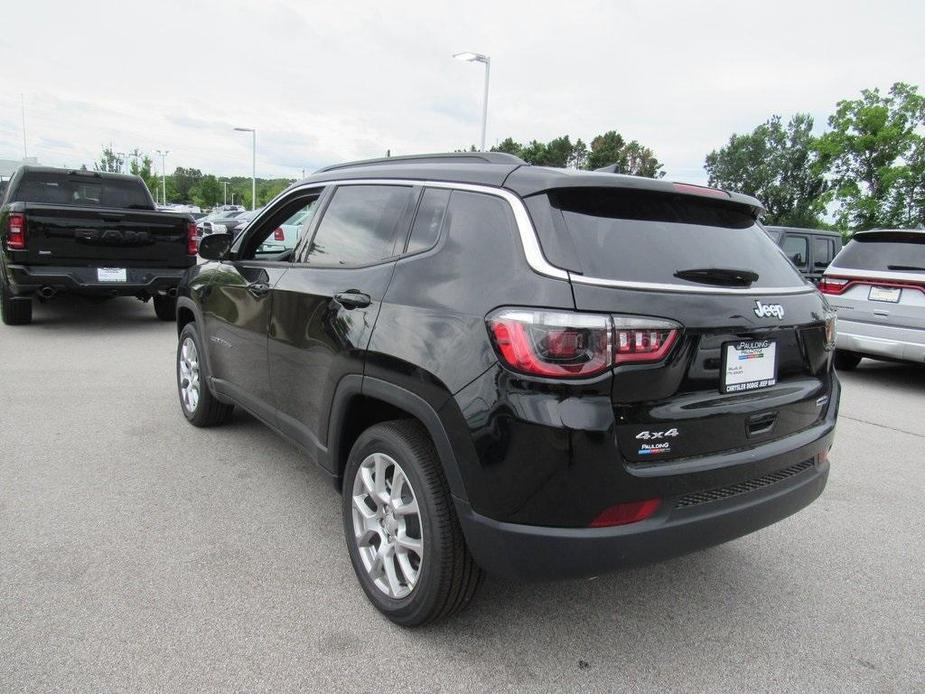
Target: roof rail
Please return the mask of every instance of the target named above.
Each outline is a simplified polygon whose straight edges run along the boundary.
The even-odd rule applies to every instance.
[[[367,166],[390,164],[487,164],[522,165],[527,162],[514,155],[502,152],[457,152],[455,153],[444,153],[409,155],[362,160],[327,166],[319,169],[313,173],[322,173],[342,169]]]

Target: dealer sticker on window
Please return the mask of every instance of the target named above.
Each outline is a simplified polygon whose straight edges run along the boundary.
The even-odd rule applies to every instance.
[[[724,345],[722,384],[721,390],[725,393],[750,391],[771,386],[776,383],[776,343],[772,340],[755,340],[728,343]]]
[[[98,282],[127,282],[127,272],[125,268],[105,268],[101,267],[97,269]]]

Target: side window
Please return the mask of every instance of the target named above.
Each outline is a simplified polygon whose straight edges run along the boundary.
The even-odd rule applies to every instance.
[[[816,268],[826,268],[830,263],[834,254],[834,243],[832,239],[819,237],[814,237],[813,244],[814,264]]]
[[[408,219],[412,202],[412,188],[408,186],[378,185],[343,185],[338,187],[326,209],[303,260],[310,264],[322,266],[358,266],[372,264],[399,254],[406,235]]]
[[[317,208],[318,198],[312,199],[298,209],[272,230],[272,234],[267,235],[264,241],[257,249],[257,255],[266,254],[281,253],[295,248],[310,222]]]
[[[796,266],[801,269],[806,269],[808,260],[808,245],[807,238],[802,236],[788,235],[784,240],[782,247],[785,253]]]
[[[317,190],[308,193],[300,192],[281,202],[271,210],[260,213],[260,218],[248,223],[243,232],[239,233],[234,248],[238,247],[238,258],[277,261],[291,260],[292,253],[309,222],[317,206],[321,191]],[[243,221],[237,218],[231,221],[236,223]],[[219,218],[218,223],[227,223]]]
[[[429,249],[435,244],[443,222],[451,191],[448,189],[430,188],[425,190],[413,222],[411,233],[406,251],[412,253]]]

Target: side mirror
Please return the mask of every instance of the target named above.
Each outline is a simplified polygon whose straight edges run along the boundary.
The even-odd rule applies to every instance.
[[[206,260],[218,261],[223,259],[227,254],[231,247],[233,240],[230,234],[223,231],[213,231],[213,233],[203,236],[199,243],[199,255]]]

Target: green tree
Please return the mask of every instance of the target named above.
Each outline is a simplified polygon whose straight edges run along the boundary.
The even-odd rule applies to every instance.
[[[593,170],[614,164],[625,164],[624,156],[625,141],[621,135],[615,131],[609,131],[601,135],[599,135],[592,139],[586,163],[586,167]]]
[[[117,173],[123,172],[124,159],[115,153],[110,146],[103,146],[100,159],[93,164],[94,171]]]
[[[563,168],[567,167],[572,157],[573,149],[573,145],[568,135],[563,135],[548,142],[546,146],[546,156],[544,165],[549,166]]]
[[[546,165],[547,155],[547,149],[546,144],[533,139],[525,146],[521,150],[519,156],[528,163],[540,166]]]
[[[885,96],[878,89],[862,90],[860,99],[839,101],[828,123],[831,129],[818,140],[818,150],[821,161],[829,173],[833,184],[832,197],[837,204],[836,218],[839,225],[860,229],[883,227],[913,226],[925,223],[925,208],[922,201],[925,169],[922,128],[925,123],[925,97],[917,93],[917,86],[896,82]]]
[[[198,169],[177,167],[171,178],[176,192],[176,200],[172,201],[183,203],[190,203],[193,199],[193,192],[203,178],[202,172]]]
[[[597,136],[592,141],[584,168],[593,170],[607,166],[616,165],[616,172],[625,174],[657,178],[664,176],[662,165],[657,159],[651,149],[643,146],[637,141],[626,142],[622,135],[613,130]]]
[[[265,205],[277,195],[288,187],[293,181],[286,179],[276,179],[264,182],[262,181],[258,183],[257,199],[260,206]]]
[[[569,168],[579,169],[586,169],[589,152],[586,144],[579,138],[575,142],[569,155],[567,164]]]
[[[820,216],[824,213],[826,184],[816,147],[818,140],[812,135],[813,119],[809,114],[795,114],[785,127],[780,116],[775,115],[748,134],[733,134],[726,146],[707,155],[704,168],[707,172],[710,185],[745,193],[757,197],[766,207],[765,221],[770,224],[816,227],[821,224]]]
[[[214,175],[209,174],[202,177],[192,192],[192,197],[195,204],[201,207],[211,207],[222,201],[224,189],[222,185]]]
[[[491,151],[496,152],[505,152],[522,158],[523,145],[513,140],[511,137],[507,137],[497,145],[491,148]]]

